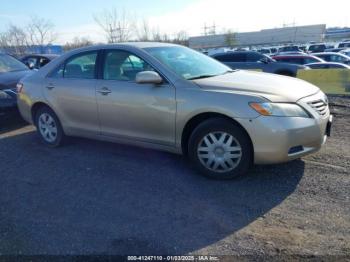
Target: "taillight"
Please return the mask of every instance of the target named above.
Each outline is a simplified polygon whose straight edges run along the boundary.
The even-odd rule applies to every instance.
[[[23,83],[17,83],[16,87],[17,89],[17,93],[21,93],[23,89],[24,86]]]

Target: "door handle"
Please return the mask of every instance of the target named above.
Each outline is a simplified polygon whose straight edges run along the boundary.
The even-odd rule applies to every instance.
[[[98,92],[103,95],[107,95],[112,92],[111,90],[105,87],[101,88]]]

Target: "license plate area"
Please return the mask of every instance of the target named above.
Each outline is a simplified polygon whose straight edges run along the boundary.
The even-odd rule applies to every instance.
[[[329,138],[331,136],[332,126],[333,120],[333,116],[331,115],[327,124],[326,130],[326,134]]]

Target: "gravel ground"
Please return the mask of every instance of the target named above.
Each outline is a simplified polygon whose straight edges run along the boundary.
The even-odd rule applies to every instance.
[[[32,127],[19,122],[10,123],[0,131],[0,254],[6,255],[61,254],[164,254],[199,254],[263,256],[268,255],[308,256],[319,258],[325,256],[336,259],[350,257],[350,98],[331,97],[332,112],[335,116],[332,136],[324,148],[316,154],[286,164],[254,167],[246,177],[230,181],[212,181],[197,175],[182,157],[161,152],[82,139],[72,139],[66,146],[59,149],[50,149],[41,145]]]

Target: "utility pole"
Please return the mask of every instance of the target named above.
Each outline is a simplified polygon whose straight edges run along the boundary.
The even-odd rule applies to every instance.
[[[203,35],[207,36],[208,35],[215,35],[216,33],[216,26],[215,21],[212,26],[207,26],[207,25],[205,22],[203,29]]]

